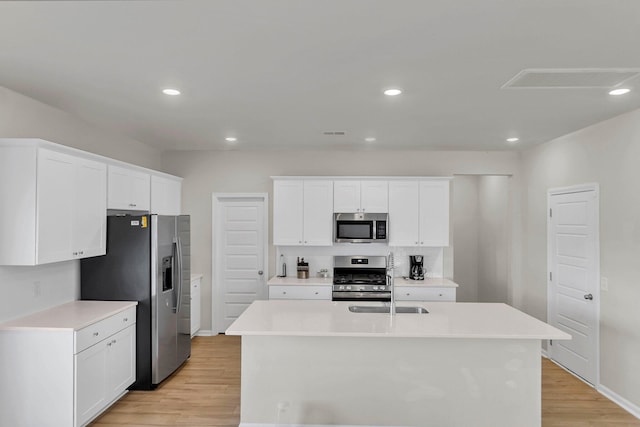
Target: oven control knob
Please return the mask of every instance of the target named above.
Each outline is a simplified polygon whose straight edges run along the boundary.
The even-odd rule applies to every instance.
[[[351,286],[346,286],[346,290],[349,290],[347,291],[351,290]]]
[[[378,287],[377,286],[373,286],[372,290],[373,289],[375,291],[379,290],[378,289]]]
[[[344,286],[340,285],[339,288],[339,290],[342,290],[340,291],[344,290]]]

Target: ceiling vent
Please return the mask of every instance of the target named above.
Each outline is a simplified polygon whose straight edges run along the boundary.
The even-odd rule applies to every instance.
[[[325,135],[344,136],[345,134],[345,132],[343,131],[326,131],[322,133]]]
[[[620,85],[627,81],[640,75],[640,69],[627,69],[526,69],[521,71],[515,76],[502,86],[502,89],[517,88],[515,89],[539,88],[612,88]]]

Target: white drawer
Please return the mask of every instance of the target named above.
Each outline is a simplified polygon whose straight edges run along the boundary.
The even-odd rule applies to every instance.
[[[136,323],[136,307],[134,306],[107,318],[79,330],[75,334],[75,348],[74,355],[127,327]]]
[[[397,301],[448,301],[455,302],[456,298],[456,288],[443,288],[421,287],[403,287],[405,286],[395,288],[395,296]]]
[[[269,287],[269,299],[286,299],[309,300],[331,300],[332,294],[332,286],[317,286],[311,285],[289,286],[283,286],[273,285]]]

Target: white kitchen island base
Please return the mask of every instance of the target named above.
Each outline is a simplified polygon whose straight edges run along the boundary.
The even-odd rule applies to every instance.
[[[472,339],[422,338],[286,337],[243,336],[242,343],[241,427],[257,424],[266,426],[317,425],[404,426],[428,427],[457,426],[514,427],[541,426],[541,370],[540,343],[535,340],[502,340],[498,342]]]
[[[347,302],[301,301],[256,301],[227,329],[227,334],[242,335],[241,427],[310,426],[514,427],[539,427],[541,423],[541,339],[569,339],[569,335],[504,304],[472,304],[436,303],[420,304],[429,310],[429,314],[415,314],[351,313]]]

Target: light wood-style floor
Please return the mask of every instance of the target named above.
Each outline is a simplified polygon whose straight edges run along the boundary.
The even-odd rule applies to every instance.
[[[238,427],[240,417],[240,337],[219,335],[214,337],[197,337],[192,340],[192,358],[177,372],[153,392],[139,391],[130,392],[93,423],[94,427],[117,426],[121,427],[152,426],[213,426]],[[613,426],[640,426],[640,421],[549,360],[543,358],[542,371],[542,427]]]

